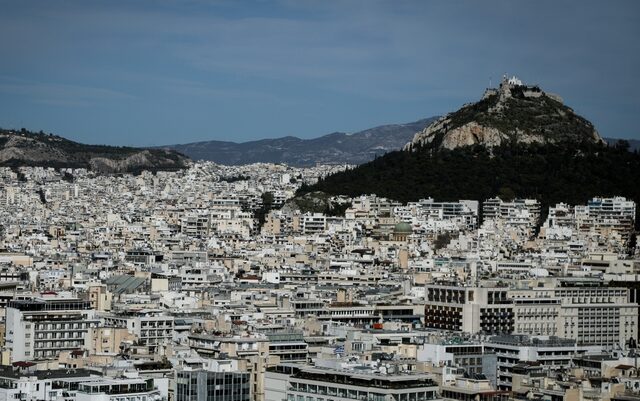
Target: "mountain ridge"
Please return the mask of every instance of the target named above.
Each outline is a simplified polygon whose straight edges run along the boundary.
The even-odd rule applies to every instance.
[[[0,129],[0,166],[11,167],[26,167],[83,168],[106,174],[115,173],[137,173],[144,170],[153,171],[173,171],[186,168],[190,162],[187,157],[175,151],[162,149],[123,147],[100,145],[89,145],[69,140],[58,135],[31,132],[24,129],[19,131],[15,130]]]
[[[389,124],[375,127],[349,134],[342,132],[333,132],[316,138],[304,139],[293,136],[288,136],[237,143],[229,141],[202,141],[190,143],[161,146],[159,148],[176,150],[188,156],[194,160],[207,160],[222,164],[234,165],[261,162],[284,163],[296,166],[310,166],[320,163],[334,164],[338,163],[361,164],[388,152],[399,149],[412,139],[414,134],[430,124],[437,117],[430,117],[413,122],[402,124]]]

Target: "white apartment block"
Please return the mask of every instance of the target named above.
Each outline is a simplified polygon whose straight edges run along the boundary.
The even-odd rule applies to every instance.
[[[151,354],[159,352],[161,346],[170,344],[173,337],[174,317],[165,315],[162,310],[150,309],[145,309],[118,315],[112,314],[103,317],[104,322],[106,327],[116,327],[127,328],[129,332],[137,336],[140,345],[146,346]]]
[[[301,232],[305,235],[320,233],[323,233],[326,229],[326,215],[319,213],[306,213],[300,216],[300,226]]]
[[[268,370],[265,375],[265,401],[322,401],[326,400],[343,401],[363,400],[372,401],[427,401],[440,399],[437,392],[438,386],[430,375],[413,372],[388,372],[385,367],[378,369],[336,369],[332,368],[288,365],[280,365]]]
[[[90,340],[88,335],[89,329],[96,326],[98,322],[95,318],[95,312],[91,307],[90,302],[78,299],[59,299],[35,298],[34,299],[16,300],[10,301],[6,310],[6,345],[11,354],[11,362],[56,359],[62,351],[69,351],[88,347]]]

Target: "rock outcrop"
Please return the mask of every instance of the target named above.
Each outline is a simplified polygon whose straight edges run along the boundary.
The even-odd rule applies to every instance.
[[[565,142],[582,142],[605,143],[590,122],[579,116],[570,108],[563,104],[559,96],[542,91],[536,86],[523,85],[516,77],[509,79],[505,78],[498,89],[488,89],[479,102],[466,105],[457,111],[442,117],[414,136],[413,140],[403,148],[407,150],[420,146],[426,146],[443,149],[453,149],[465,146],[482,145],[490,148],[513,142],[526,144],[535,143],[551,144]]]
[[[190,160],[176,151],[161,149],[147,149],[93,145],[86,145],[71,141],[58,136],[24,131],[0,130],[0,166],[32,166],[62,168],[86,168],[102,173],[116,173],[137,172],[145,170],[154,171],[171,171],[186,168]]]

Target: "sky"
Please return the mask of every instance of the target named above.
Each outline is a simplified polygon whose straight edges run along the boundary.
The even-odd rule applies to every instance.
[[[48,131],[83,143],[146,146],[213,140],[244,141],[292,135],[307,139],[336,131],[353,132],[383,124],[409,122],[453,111],[466,103],[478,100],[487,86],[496,85],[505,72],[563,97],[566,104],[594,123],[600,134],[607,137],[640,139],[637,117],[640,113],[640,1],[527,1],[291,0],[270,1],[206,0],[76,0],[0,0],[0,127]]]

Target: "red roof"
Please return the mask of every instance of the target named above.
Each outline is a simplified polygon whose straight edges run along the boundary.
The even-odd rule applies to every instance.
[[[25,361],[20,361],[12,363],[12,366],[17,367],[24,368],[31,367],[36,365],[36,363],[29,362]]]

